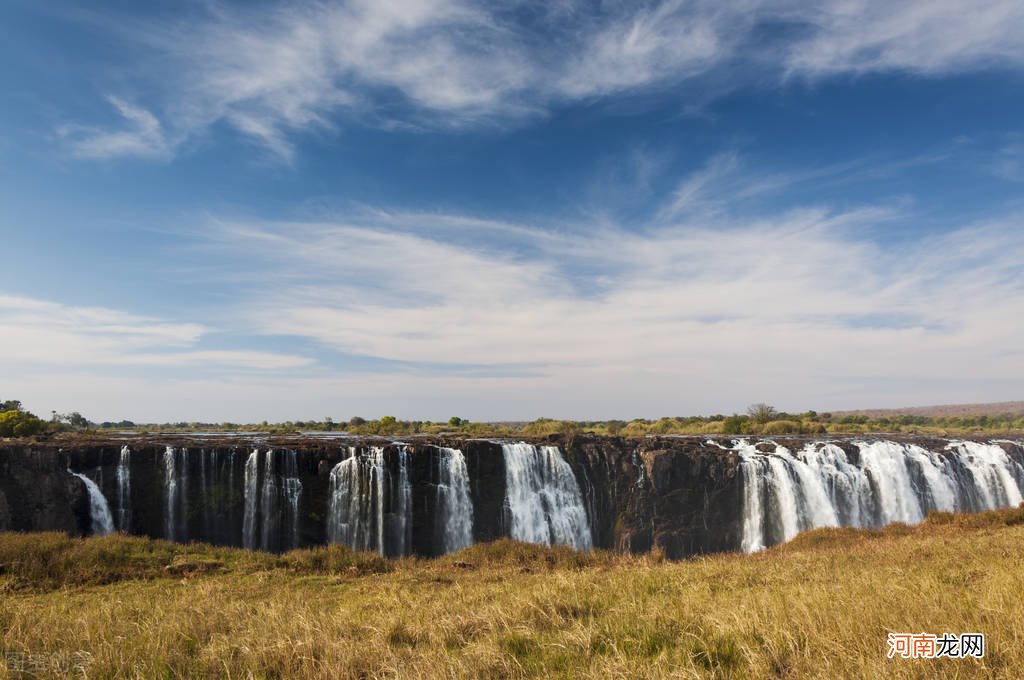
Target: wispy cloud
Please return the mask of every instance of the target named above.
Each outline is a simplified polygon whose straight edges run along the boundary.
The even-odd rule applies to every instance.
[[[3,363],[42,366],[196,366],[265,369],[297,368],[312,363],[309,359],[299,356],[237,349],[227,350],[198,349],[197,345],[210,328],[196,323],[178,323],[96,307],[71,306],[22,296],[0,295],[0,334],[4,339]]]
[[[205,224],[210,261],[221,272],[228,256],[241,259],[260,276],[231,282],[223,308],[209,311],[231,328],[274,344],[316,347],[317,368],[299,352],[254,352],[236,340],[221,338],[216,349],[203,342],[211,327],[11,296],[0,298],[0,326],[10,388],[50,409],[45,394],[61,394],[60,408],[84,408],[74,401],[97,389],[94,417],[241,419],[398,414],[413,417],[527,418],[545,415],[584,418],[645,416],[735,409],[761,398],[793,409],[1011,399],[1024,378],[1018,319],[1024,314],[1024,285],[1018,271],[1024,248],[1019,236],[1024,218],[1017,214],[923,238],[882,244],[864,235],[885,222],[912,220],[914,216],[868,205],[844,211],[805,207],[743,221],[725,212],[682,218],[640,230],[610,225],[592,231],[578,224],[569,237],[533,225],[498,222],[462,215],[362,210],[348,218],[316,223],[221,220]],[[181,370],[157,379],[151,373],[166,366]],[[207,378],[208,367],[226,368]]]
[[[743,383],[746,393],[773,394],[794,403],[823,402],[843,381],[855,380],[867,403],[869,385],[900,378],[907,386],[940,375],[947,391],[959,381],[1024,379],[1024,355],[1018,351],[1016,316],[1024,312],[1024,286],[1015,274],[1024,251],[1016,236],[1021,218],[968,227],[925,241],[885,248],[860,236],[864,226],[893,217],[889,212],[868,208],[839,213],[816,209],[787,212],[752,223],[678,224],[641,233],[614,228],[563,243],[543,240],[529,259],[483,243],[456,245],[425,234],[413,235],[379,225],[270,223],[221,225],[268,277],[268,287],[256,290],[243,308],[265,334],[300,335],[344,353],[417,364],[530,367],[520,380],[523,387],[551,380],[584,393],[594,382],[629,393],[648,388],[665,398],[671,384],[699,386],[706,403]],[[472,390],[499,389],[489,379],[481,378]]]
[[[791,73],[820,76],[842,73],[860,73],[886,71],[901,71],[933,75],[996,66],[1019,68],[1024,61],[1024,45],[1017,37],[1024,26],[1024,6],[1013,0],[982,0],[969,5],[953,0],[933,0],[898,3],[868,0],[836,0],[819,7],[801,3],[792,8],[792,18],[810,29],[810,36],[787,49],[786,64]]]
[[[122,126],[115,130],[76,124],[64,125],[57,129],[58,136],[67,140],[74,155],[82,158],[97,159],[107,159],[123,157],[136,157],[150,159],[168,159],[172,154],[172,144],[166,139],[160,121],[150,111],[130,104],[114,95],[107,98],[121,119]]]
[[[82,137],[74,147],[79,155],[103,159],[125,154],[162,158],[173,145],[222,121],[288,162],[294,157],[293,138],[296,132],[333,129],[353,120],[372,125],[438,129],[514,123],[567,103],[647,89],[679,90],[695,78],[725,90],[745,85],[762,86],[796,76],[814,79],[838,75],[897,71],[931,76],[980,68],[1020,68],[1024,61],[1024,8],[1014,0],[982,0],[969,6],[947,0],[894,3],[877,0],[835,0],[813,4],[776,0],[723,3],[706,0],[611,4],[597,8],[592,3],[566,2],[543,7],[527,2],[505,6],[466,0],[349,0],[300,5],[282,4],[257,11],[213,4],[205,18],[182,24],[132,25],[130,35],[159,55],[163,68],[146,62],[159,79],[149,84],[161,101],[160,118],[175,131],[169,137],[154,114],[113,99],[129,128],[115,131],[67,127]]]

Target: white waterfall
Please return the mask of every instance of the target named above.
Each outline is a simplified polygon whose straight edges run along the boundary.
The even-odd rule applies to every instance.
[[[469,490],[469,477],[465,458],[461,450],[452,448],[438,447],[438,475],[436,520],[439,531],[439,542],[443,553],[453,552],[472,545],[473,541],[473,508]]]
[[[172,541],[176,539],[176,522],[179,493],[178,482],[177,459],[175,448],[167,445],[164,454],[165,489],[166,498],[165,517],[165,538]]]
[[[285,466],[283,482],[283,493],[290,522],[290,548],[299,548],[300,541],[299,520],[300,516],[299,512],[301,495],[303,489],[298,470],[297,455],[294,450],[287,450],[285,454]]]
[[[117,490],[117,517],[116,526],[119,531],[131,532],[131,484],[130,473],[131,451],[128,445],[124,445],[121,450],[119,460],[116,468]]]
[[[86,488],[89,500],[90,509],[91,535],[106,535],[114,532],[114,523],[108,503],[97,484],[91,479],[81,474],[68,470],[68,472],[82,481]]]
[[[369,472],[366,468],[370,465],[368,457],[358,455],[355,447],[349,447],[349,456],[334,466],[329,475],[329,488],[327,536],[329,542],[345,544],[354,549],[361,550],[371,550],[374,546],[371,536],[371,526],[373,519],[371,511],[369,488],[364,489],[364,483],[368,486]],[[375,530],[372,535],[376,536]]]
[[[764,518],[761,499],[765,492],[761,489],[764,476],[761,474],[759,460],[754,456],[746,455],[741,451],[740,471],[742,475],[743,489],[743,499],[741,549],[745,552],[754,552],[764,548],[763,524]]]
[[[924,518],[919,498],[912,485],[908,468],[908,458],[902,445],[887,441],[859,444],[862,469],[868,474],[874,488],[877,507],[880,513],[877,523],[883,525],[896,521],[912,524],[919,522]]]
[[[999,444],[963,441],[950,443],[946,449],[956,454],[956,460],[969,474],[973,487],[973,494],[968,490],[966,494],[973,503],[971,510],[984,510],[1019,505],[1022,500],[1021,489],[1012,472],[1014,464]]]
[[[592,546],[592,538],[580,490],[572,469],[555,446],[538,447],[526,443],[502,444],[506,475],[506,509],[508,514],[510,535],[513,539],[546,545],[559,544],[571,545],[581,550],[589,550]]]
[[[748,553],[791,539],[800,531],[827,526],[880,527],[892,522],[919,523],[929,511],[977,511],[1018,505],[1023,498],[1017,479],[1024,479],[1024,469],[995,443],[952,442],[941,452],[928,451],[920,446],[889,441],[855,442],[856,454],[852,456],[835,443],[810,443],[796,454],[773,442],[763,442],[757,447],[741,439],[732,447],[741,456],[742,510],[740,548]]]
[[[254,550],[257,546],[256,542],[258,497],[258,477],[259,473],[258,462],[259,449],[253,449],[246,461],[244,473],[244,505],[243,528],[243,546]]]
[[[328,542],[343,544],[357,550],[374,550],[383,555],[394,556],[407,554],[410,548],[411,520],[411,488],[408,476],[408,455],[404,446],[399,447],[397,459],[397,480],[392,480],[384,447],[374,446],[361,451],[350,446],[348,457],[335,465],[330,474],[327,529]]]
[[[260,547],[264,550],[270,550],[275,537],[275,533],[278,529],[277,524],[279,492],[274,464],[275,458],[273,450],[267,450],[264,455],[264,471],[262,483],[262,491],[260,501]]]
[[[399,445],[399,465],[398,484],[394,494],[395,500],[392,511],[394,542],[393,554],[400,555],[408,554],[411,547],[411,536],[412,520],[411,516],[412,500],[411,486],[408,474],[408,451],[406,445]]]

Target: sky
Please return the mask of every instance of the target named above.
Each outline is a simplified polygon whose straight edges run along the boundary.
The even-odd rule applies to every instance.
[[[634,418],[741,412],[754,401],[797,412],[1024,399],[1024,5],[1017,0],[621,1],[356,0],[348,2],[6,2],[0,5],[0,373],[0,399],[20,399],[36,413],[79,411],[92,420],[244,422],[363,417],[494,420]]]

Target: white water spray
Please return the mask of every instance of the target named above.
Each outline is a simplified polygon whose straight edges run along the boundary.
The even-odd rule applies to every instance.
[[[117,488],[117,529],[124,532],[131,532],[131,484],[130,473],[131,451],[126,444],[121,450],[116,470]]]
[[[411,529],[411,488],[408,476],[408,455],[404,446],[398,449],[397,478],[394,483],[387,463],[384,447],[374,446],[361,451],[350,446],[348,457],[335,465],[330,474],[327,535],[330,542],[343,544],[357,550],[374,550],[383,555],[394,556],[408,554]]]
[[[257,547],[256,543],[258,495],[258,477],[259,473],[258,464],[258,449],[254,449],[247,458],[244,473],[244,491],[243,546],[252,550]]]
[[[592,538],[579,487],[570,465],[565,460],[556,446],[537,447],[526,443],[502,444],[506,475],[506,507],[508,515],[510,535],[513,539],[547,545],[558,544],[571,545],[583,551],[592,548]]]
[[[98,486],[93,480],[81,474],[68,470],[68,472],[82,481],[86,488],[89,500],[90,509],[91,535],[106,535],[114,532],[114,523],[108,503]]]
[[[469,478],[465,458],[461,450],[452,448],[438,447],[438,474],[436,522],[439,529],[439,542],[443,553],[450,553],[472,545],[473,541],[473,508],[469,490]]]
[[[772,442],[762,442],[775,450],[766,452],[741,439],[732,448],[739,453],[743,486],[740,548],[749,553],[793,538],[798,532],[825,526],[880,527],[892,522],[919,523],[929,511],[978,511],[1019,505],[1023,496],[1017,480],[1024,477],[1024,470],[996,443],[951,442],[942,453],[929,451],[919,446],[888,441],[856,442],[856,455],[851,457],[841,446],[833,443],[811,443],[795,454]]]

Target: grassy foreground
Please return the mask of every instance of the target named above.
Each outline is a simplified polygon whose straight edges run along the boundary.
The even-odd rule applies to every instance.
[[[751,556],[723,555],[672,563],[656,556],[630,557],[597,552],[588,555],[505,542],[482,545],[439,560],[387,560],[334,547],[273,555],[120,536],[80,540],[53,534],[0,534],[0,649],[8,658],[44,660],[83,651],[87,677],[181,678],[500,677],[1018,677],[1024,661],[1024,508],[971,516],[933,515],[921,527],[892,526],[882,531],[818,530],[782,547]],[[983,660],[888,660],[886,632],[984,632],[988,639]],[[55,663],[41,675],[83,677],[82,671]],[[20,677],[1,669],[0,677]]]

